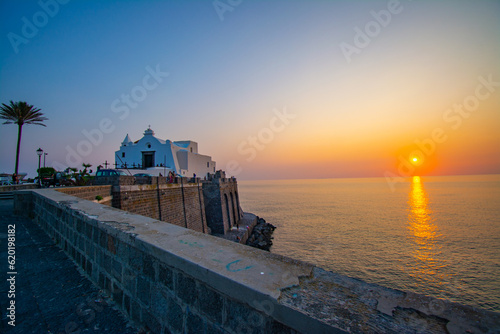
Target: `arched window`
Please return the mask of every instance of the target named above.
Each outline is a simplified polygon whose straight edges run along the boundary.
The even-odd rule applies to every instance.
[[[226,214],[229,226],[227,227],[231,227],[232,226],[231,221],[230,213],[229,208],[228,198],[227,194],[224,194],[226,209]]]
[[[238,221],[235,214],[235,205],[234,198],[232,193],[230,193],[231,200],[231,204],[233,219],[233,225],[236,225],[237,221]]]
[[[237,214],[238,220],[241,216],[239,204],[239,196],[237,191],[235,191],[235,195],[236,201],[235,205],[236,205]]]

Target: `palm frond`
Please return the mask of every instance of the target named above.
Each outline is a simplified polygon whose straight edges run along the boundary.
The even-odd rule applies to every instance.
[[[14,123],[19,125],[28,124],[32,124],[46,126],[46,125],[42,123],[46,120],[48,120],[41,111],[42,110],[34,107],[34,106],[22,101],[16,102],[10,101],[10,106],[3,103],[0,109],[0,119],[4,119],[7,121],[2,124],[12,124]]]

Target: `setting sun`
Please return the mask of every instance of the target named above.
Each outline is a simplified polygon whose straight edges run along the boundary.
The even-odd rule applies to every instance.
[[[415,152],[409,155],[409,161],[413,166],[418,167],[422,166],[425,161],[425,157],[417,153],[417,155]]]
[[[415,156],[414,156],[410,158],[410,161],[413,165],[418,166],[423,162],[419,157]]]

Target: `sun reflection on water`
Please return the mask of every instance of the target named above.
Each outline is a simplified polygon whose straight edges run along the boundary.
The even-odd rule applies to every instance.
[[[433,285],[440,285],[443,279],[439,269],[445,265],[438,258],[441,248],[439,241],[441,235],[432,218],[432,212],[429,207],[429,199],[419,176],[414,176],[411,185],[411,190],[409,196],[409,206],[408,225],[409,237],[412,241],[412,252],[413,260],[410,266],[410,274],[418,281]]]

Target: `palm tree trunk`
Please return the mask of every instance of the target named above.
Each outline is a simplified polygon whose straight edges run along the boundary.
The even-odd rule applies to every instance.
[[[22,131],[22,125],[24,124],[18,124],[18,138],[17,143],[16,158],[15,173],[17,177],[18,175],[19,157],[20,150],[20,146]]]

